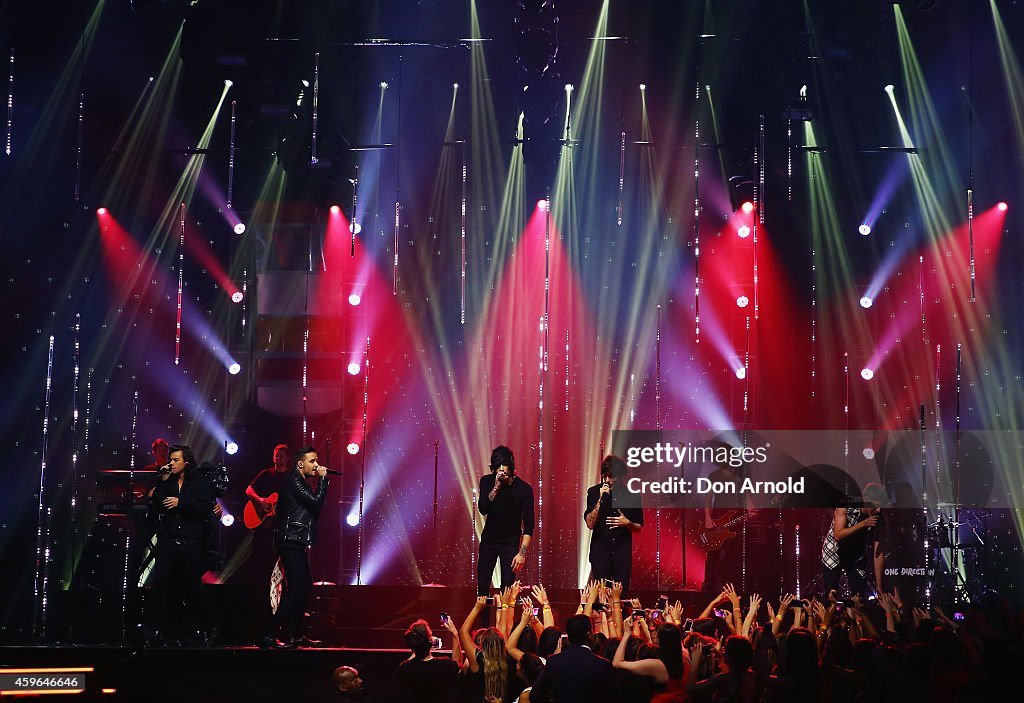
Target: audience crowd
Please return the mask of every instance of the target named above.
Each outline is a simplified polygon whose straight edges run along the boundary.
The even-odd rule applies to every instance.
[[[898,590],[868,602],[839,599],[834,591],[823,601],[785,596],[774,606],[757,594],[742,596],[729,584],[695,617],[687,617],[682,603],[668,604],[662,597],[653,609],[621,597],[621,584],[592,582],[582,591],[579,609],[558,626],[555,612],[543,586],[523,587],[518,582],[493,598],[496,623],[491,627],[475,627],[483,612],[493,604],[490,597],[480,596],[459,628],[448,618],[441,623],[453,639],[452,657],[432,657],[432,631],[426,620],[415,621],[404,634],[411,656],[398,667],[396,677],[408,701],[463,703],[621,702],[626,703],[780,703],[784,701],[838,703],[926,700],[933,702],[1024,700],[1011,680],[1024,660],[1023,620],[995,593],[950,618],[943,608],[904,603]]]

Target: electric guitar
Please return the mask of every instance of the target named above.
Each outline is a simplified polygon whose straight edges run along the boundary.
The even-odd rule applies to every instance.
[[[737,508],[726,512],[714,522],[714,527],[706,529],[702,520],[698,529],[698,540],[700,544],[706,551],[710,552],[719,550],[725,542],[737,536],[737,532],[729,528],[740,524],[750,517],[745,510],[740,512]],[[785,497],[784,495],[778,495],[764,507],[768,509],[777,508]]]
[[[246,527],[250,529],[255,529],[265,522],[269,518],[276,514],[276,508],[279,497],[279,493],[273,492],[267,498],[268,503],[264,505],[250,499],[246,504],[243,513],[243,521]]]
[[[704,527],[702,522],[698,532],[698,541],[706,551],[710,552],[719,550],[725,542],[737,536],[737,532],[730,529],[732,527],[741,523],[748,518],[745,511],[738,515],[739,510],[729,510],[714,522],[714,527],[708,528]]]

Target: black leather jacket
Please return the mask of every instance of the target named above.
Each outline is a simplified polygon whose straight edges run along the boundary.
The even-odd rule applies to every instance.
[[[328,476],[321,477],[315,493],[297,468],[293,468],[284,482],[277,507],[275,542],[277,548],[306,548],[315,542],[318,517],[326,498],[329,480]]]

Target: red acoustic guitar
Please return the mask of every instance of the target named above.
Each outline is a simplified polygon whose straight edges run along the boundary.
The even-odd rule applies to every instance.
[[[270,517],[276,515],[276,507],[279,497],[279,493],[275,492],[267,497],[267,504],[264,505],[250,499],[246,504],[243,513],[243,521],[246,527],[250,529],[255,529],[265,522]]]

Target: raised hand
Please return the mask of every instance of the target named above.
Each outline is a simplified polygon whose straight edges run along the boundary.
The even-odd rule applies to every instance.
[[[522,590],[522,586],[520,581],[516,580],[509,589],[510,593],[510,598],[508,602],[511,604],[518,600],[520,594]]]
[[[780,598],[779,606],[778,615],[783,615],[784,613],[790,606],[795,597],[793,594],[787,594]]]
[[[613,601],[620,601],[623,586],[621,582],[613,581],[610,590],[611,597]]]
[[[770,622],[775,620],[776,614],[770,602],[766,602],[766,607],[769,617]]]
[[[642,610],[642,606],[638,598],[633,598],[629,601],[633,610],[633,611],[637,611]]]
[[[880,592],[878,595],[878,603],[885,613],[892,614],[894,606],[892,596],[884,592]]]
[[[522,610],[521,619],[524,624],[528,624],[534,616],[533,611],[533,602],[527,597],[521,599]]]
[[[542,606],[549,605],[548,597],[542,584],[535,584],[532,589],[532,597]]]
[[[739,606],[739,597],[732,583],[726,583],[723,589],[723,593],[732,604],[734,608]]]
[[[761,594],[754,594],[750,597],[749,608],[748,612],[752,612],[756,615],[759,611],[762,600]]]
[[[680,600],[677,600],[674,605],[668,607],[669,620],[677,624],[681,624],[681,618],[683,611],[683,606]]]
[[[897,612],[901,612],[904,608],[904,604],[900,596],[898,589],[894,587],[892,598],[893,603],[897,610]]]

